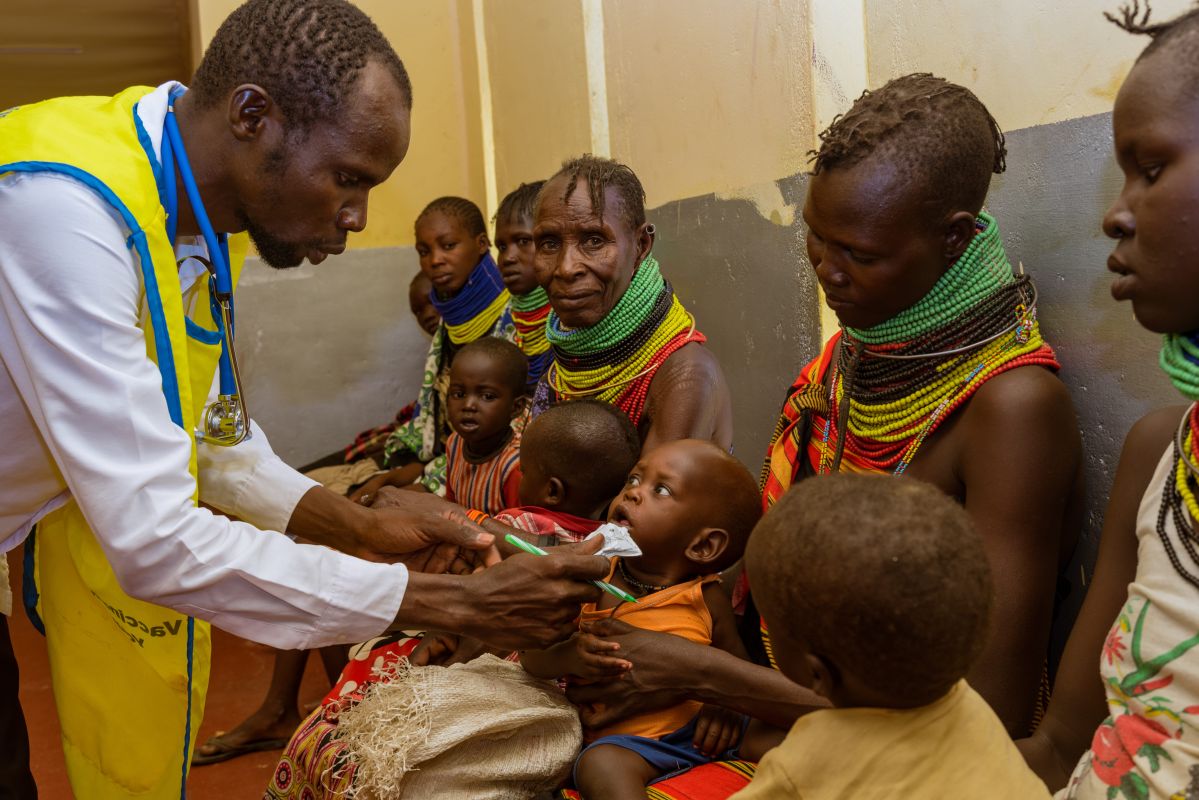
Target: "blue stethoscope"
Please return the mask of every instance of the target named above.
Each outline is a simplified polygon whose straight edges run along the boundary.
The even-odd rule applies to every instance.
[[[227,235],[215,233],[202,202],[174,114],[174,103],[186,91],[178,86],[170,92],[161,148],[164,186],[163,199],[167,217],[167,233],[173,246],[177,230],[177,190],[175,178],[175,162],[177,158],[180,176],[207,248],[210,259],[192,256],[204,264],[210,274],[211,311],[221,342],[218,399],[205,407],[195,433],[197,440],[220,446],[233,446],[250,437],[249,414],[241,389],[239,370],[234,345],[234,324],[233,291],[227,240]]]

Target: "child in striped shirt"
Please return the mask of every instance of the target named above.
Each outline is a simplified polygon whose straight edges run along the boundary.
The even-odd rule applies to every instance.
[[[519,505],[520,465],[520,436],[513,426],[526,408],[527,359],[518,347],[502,338],[485,337],[466,345],[454,356],[447,395],[447,415],[452,431],[446,441],[446,499],[488,514]]]

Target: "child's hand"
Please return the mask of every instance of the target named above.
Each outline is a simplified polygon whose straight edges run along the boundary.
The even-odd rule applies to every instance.
[[[425,633],[417,647],[413,650],[408,659],[412,666],[446,665],[458,650],[461,637],[455,634],[434,632],[430,631]]]
[[[619,678],[633,667],[630,662],[614,655],[621,648],[618,643],[606,641],[587,633],[576,633],[573,638],[575,646],[575,664],[570,674],[591,681],[605,681]]]
[[[351,501],[360,504],[370,506],[381,488],[388,486],[401,487],[409,485],[422,475],[423,465],[415,463],[379,474],[369,480],[348,496]]]
[[[704,755],[710,758],[715,758],[735,745],[741,734],[743,723],[743,716],[715,705],[704,705],[697,717],[693,746]]]

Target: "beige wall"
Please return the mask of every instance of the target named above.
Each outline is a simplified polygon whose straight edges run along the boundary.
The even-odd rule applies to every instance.
[[[1113,10],[1120,4],[1113,0],[1008,0],[1000,5],[940,0],[865,0],[867,45],[870,86],[876,86],[893,77],[917,71],[929,71],[973,89],[988,106],[1003,129],[1012,130],[1110,111],[1117,89],[1148,38],[1125,34],[1103,18],[1103,10]],[[1154,19],[1167,20],[1191,6],[1190,0],[1154,0]]]
[[[414,84],[412,140],[407,157],[387,182],[372,191],[367,230],[349,238],[351,249],[411,245],[414,218],[428,201],[445,194],[463,195],[483,205],[484,184],[477,66],[473,49],[474,31],[469,0],[422,0],[418,2],[397,2],[393,0],[359,0],[358,5],[372,17],[403,59]],[[240,4],[237,0],[194,0],[201,42],[205,46],[227,15]]]
[[[556,171],[565,157],[588,151],[590,146],[587,75],[583,47],[583,14],[578,0],[522,0],[518,3],[483,2],[484,24],[490,78],[496,182],[499,199],[521,183],[546,178]]]
[[[604,5],[606,71],[612,156],[633,166],[646,187],[651,207],[690,196],[731,191],[790,176],[801,169],[810,144],[811,118],[808,22],[805,3],[766,1],[748,4],[737,0],[608,0]]]

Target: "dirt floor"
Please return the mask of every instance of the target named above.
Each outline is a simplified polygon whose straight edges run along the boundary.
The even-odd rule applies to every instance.
[[[42,800],[70,800],[73,796],[66,778],[54,702],[51,689],[44,640],[18,608],[10,619],[10,629],[21,672],[20,696],[30,733],[32,767]],[[233,726],[258,706],[268,686],[273,662],[271,649],[245,641],[214,629],[212,672],[205,716],[197,741],[202,742],[220,730]],[[189,800],[237,800],[261,797],[277,760],[278,751],[251,754],[219,764],[193,769],[188,784]],[[301,693],[301,703],[316,701],[328,691],[328,682],[318,656],[314,652],[310,657]],[[9,554],[15,599],[19,605],[21,579],[20,549]]]

